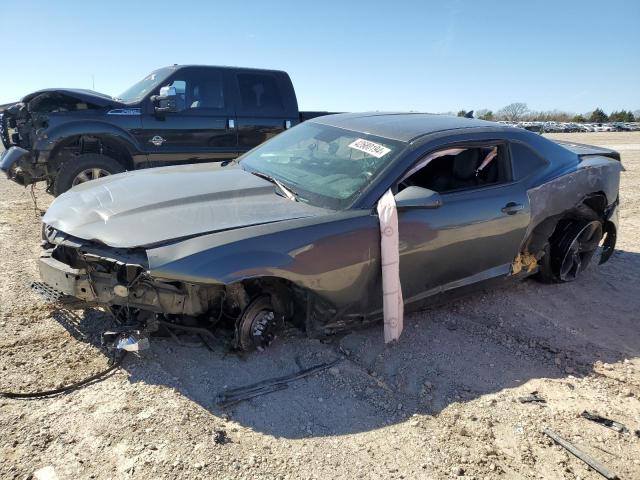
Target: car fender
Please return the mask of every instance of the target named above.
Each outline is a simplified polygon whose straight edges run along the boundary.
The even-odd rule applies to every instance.
[[[30,153],[26,150],[17,146],[13,146],[4,152],[0,158],[0,169],[10,178],[12,178],[12,168],[17,165],[20,160],[24,158],[30,158]]]
[[[543,244],[554,229],[558,219],[566,212],[571,211],[581,205],[590,194],[601,193],[608,201],[607,211],[611,211],[604,219],[606,228],[608,222],[612,222],[612,229],[616,231],[617,223],[616,208],[618,197],[620,173],[623,169],[620,162],[607,157],[590,157],[582,162],[571,172],[565,173],[528,191],[531,208],[531,221],[525,237],[521,251],[529,251],[533,253],[541,248]]]
[[[141,154],[143,151],[135,137],[126,130],[110,123],[97,121],[74,121],[53,126],[35,140],[33,149],[40,152],[44,157],[50,155],[57,150],[59,146],[64,145],[65,141],[72,138],[84,135],[107,137],[121,144],[132,156]]]
[[[372,258],[377,257],[379,249],[379,228],[377,218],[368,211],[345,211],[335,213],[319,218],[303,218],[205,235],[169,245],[147,250],[150,275],[159,278],[201,284],[231,284],[246,280],[264,277],[274,277],[284,279],[302,288],[312,291],[338,308],[347,308],[365,297],[379,271],[370,269]]]

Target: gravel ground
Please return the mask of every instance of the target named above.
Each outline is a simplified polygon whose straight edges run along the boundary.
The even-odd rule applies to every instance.
[[[54,398],[28,401],[0,399],[0,479],[42,478],[44,466],[62,479],[178,478],[279,479],[427,478],[594,479],[602,477],[540,433],[547,426],[600,460],[623,479],[640,478],[640,440],[632,431],[640,428],[640,328],[640,132],[553,135],[579,142],[613,146],[621,151],[625,169],[621,188],[622,218],[617,251],[609,263],[589,270],[579,281],[565,285],[543,285],[531,280],[478,293],[452,304],[409,316],[400,342],[384,347],[381,325],[339,337],[325,343],[289,333],[264,352],[243,356],[228,353],[221,347],[208,349],[179,346],[165,339],[154,340],[150,350],[126,358],[122,370],[82,390]],[[99,333],[109,327],[109,318],[98,310],[65,312],[41,302],[27,287],[36,278],[40,227],[29,191],[0,178],[0,390],[32,390],[49,388],[88,376],[106,366],[107,359],[98,346]],[[292,384],[289,388],[221,410],[215,405],[215,395],[226,389],[281,375],[338,358],[336,367]],[[620,434],[579,417],[584,409],[625,423],[633,433]],[[520,403],[516,399],[537,390],[547,403]],[[35,192],[40,208],[52,200],[44,192]]]

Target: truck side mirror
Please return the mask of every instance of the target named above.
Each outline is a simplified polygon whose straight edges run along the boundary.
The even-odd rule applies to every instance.
[[[171,86],[165,86],[160,88],[159,95],[155,95],[151,97],[151,100],[154,105],[155,112],[158,114],[162,114],[177,111],[177,92],[175,87]]]
[[[442,200],[440,194],[432,190],[416,186],[409,186],[394,196],[397,209],[413,209],[417,208],[428,209],[432,209],[439,208],[442,204]]]

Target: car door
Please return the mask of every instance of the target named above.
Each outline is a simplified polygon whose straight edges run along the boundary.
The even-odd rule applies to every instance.
[[[150,101],[149,108],[142,120],[142,131],[139,137],[141,142],[147,149],[150,166],[155,166],[179,163],[193,163],[211,161],[219,161],[236,157],[238,153],[237,138],[237,131],[235,127],[235,108],[228,88],[229,74],[223,69],[200,67],[191,69],[187,68],[178,70],[167,84],[176,88],[177,98],[177,111],[163,114],[156,114]]]
[[[431,209],[413,208],[399,211],[399,234],[400,266],[402,289],[406,303],[420,302],[431,295],[509,273],[511,265],[518,252],[530,219],[529,202],[525,187],[521,182],[513,181],[509,150],[505,145],[501,145],[506,176],[499,181],[488,185],[474,186],[441,193],[442,204],[439,208]]]
[[[292,87],[283,84],[287,79],[278,76],[276,72],[244,70],[240,70],[235,74],[234,85],[238,101],[237,112],[238,146],[241,153],[245,152],[280,133],[292,124],[292,119],[298,118],[297,105],[291,104],[294,100],[284,94],[289,91],[293,91]]]

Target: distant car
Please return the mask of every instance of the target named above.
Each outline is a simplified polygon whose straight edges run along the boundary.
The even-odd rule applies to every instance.
[[[624,131],[631,131],[631,128],[626,124],[622,122],[618,122],[611,124],[613,131],[621,132]]]
[[[111,309],[117,318],[145,329],[162,322],[206,328],[227,325],[238,348],[250,349],[268,344],[285,319],[298,325],[314,337],[382,319],[380,228],[375,205],[387,190],[393,191],[399,214],[400,274],[406,309],[423,308],[444,293],[478,287],[491,280],[526,277],[535,274],[549,282],[569,282],[579,277],[603,242],[602,263],[613,253],[617,228],[620,155],[612,150],[575,144],[558,143],[525,130],[479,120],[423,114],[368,114],[323,116],[294,127],[244,155],[238,162],[179,166],[127,172],[79,185],[55,200],[44,217],[44,250],[39,262],[40,274],[48,292]]]

